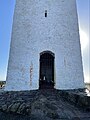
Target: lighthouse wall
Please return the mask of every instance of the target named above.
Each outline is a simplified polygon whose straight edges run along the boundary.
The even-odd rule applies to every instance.
[[[11,43],[10,50],[9,60],[7,74],[7,78],[5,90],[14,91],[39,89],[39,81],[40,63],[39,58],[40,60],[40,53],[44,51],[50,51],[54,53],[55,54],[54,69],[54,78],[55,84],[54,88],[57,89],[71,89],[84,88],[84,82],[83,73],[80,43],[79,36],[78,21],[77,16],[76,5],[75,0],[51,0],[53,1],[47,0],[16,0],[15,12],[14,15],[12,33]],[[47,11],[47,17],[45,17],[45,11]]]

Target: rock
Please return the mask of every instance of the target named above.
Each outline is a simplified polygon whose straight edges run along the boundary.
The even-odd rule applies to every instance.
[[[43,103],[35,102],[32,104],[32,109],[41,109],[43,107]]]
[[[27,107],[26,112],[29,116],[31,113],[31,109],[29,108],[28,109]]]
[[[49,102],[44,105],[49,109],[53,110],[57,110],[58,109],[56,105],[52,104]]]
[[[53,110],[48,110],[47,112],[47,116],[53,119],[59,119],[59,116],[57,112]]]
[[[25,109],[23,109],[23,114],[28,115],[32,114],[31,113],[31,105],[27,104],[26,105]]]
[[[26,104],[24,103],[22,103],[19,107],[17,111],[17,113],[22,114],[25,108],[26,108]]]
[[[0,110],[7,112],[11,113],[9,114],[16,113],[20,114],[22,115],[20,116],[25,115],[30,117],[31,115],[33,119],[40,120],[49,120],[58,119],[56,120],[63,119],[68,120],[71,115],[72,118],[78,115],[78,113],[79,113],[84,116],[82,111],[79,111],[77,107],[76,109],[76,106],[82,106],[78,108],[81,108],[83,110],[85,107],[88,112],[88,113],[85,110],[85,114],[88,114],[89,117],[90,115],[90,97],[86,96],[83,95],[85,94],[80,94],[79,96],[79,92],[71,91],[61,91],[57,90],[53,89],[55,90],[45,90],[31,91],[13,92],[4,92],[4,93],[0,95]],[[68,105],[67,103],[68,100]],[[69,104],[72,103],[74,104]]]
[[[12,105],[10,111],[13,112],[17,112],[18,109],[20,105],[20,103],[16,103]]]
[[[2,106],[2,110],[5,111],[6,111],[8,107],[7,106],[6,104]]]
[[[43,109],[41,110],[45,109],[45,104],[47,101],[47,99],[42,95],[41,95],[34,101],[33,101],[32,105],[31,103],[32,110],[35,109]]]
[[[38,116],[41,118],[44,116],[46,116],[46,114],[40,109],[36,109],[32,111],[31,110],[31,115],[39,117]]]
[[[7,112],[10,112],[11,108],[13,104],[13,103],[9,105],[7,109]]]
[[[21,103],[25,101],[21,98],[19,98],[15,101],[18,102],[20,102]]]

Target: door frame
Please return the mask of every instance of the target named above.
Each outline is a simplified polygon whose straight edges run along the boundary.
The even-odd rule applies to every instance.
[[[40,62],[41,56],[42,55],[46,53],[50,54],[53,58],[53,75],[54,73],[53,78],[53,83],[54,81],[53,89],[55,85],[55,54],[52,52],[47,50],[42,52],[39,54],[39,90],[40,88],[40,83],[41,71],[40,72],[41,66],[40,67],[41,64]]]

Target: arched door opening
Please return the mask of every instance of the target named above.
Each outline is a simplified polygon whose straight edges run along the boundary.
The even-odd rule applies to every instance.
[[[54,88],[54,53],[53,53],[49,51],[45,51],[41,53],[40,56],[40,72],[39,87],[41,89],[46,88],[50,89],[48,88]]]

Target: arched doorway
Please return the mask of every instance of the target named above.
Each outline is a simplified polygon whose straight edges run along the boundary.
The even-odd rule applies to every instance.
[[[40,74],[39,85],[40,89],[46,88],[50,89],[48,88],[54,88],[54,60],[55,56],[54,53],[53,53],[49,51],[45,51],[41,53],[40,54]]]

